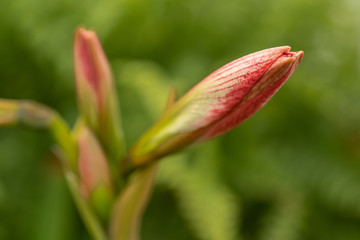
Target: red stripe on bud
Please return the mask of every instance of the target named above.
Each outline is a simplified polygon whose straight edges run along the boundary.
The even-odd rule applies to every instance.
[[[299,64],[303,56],[303,52],[289,52],[290,47],[284,46],[264,50],[243,57],[233,61],[220,68],[211,74],[198,84],[168,110],[164,116],[150,129],[140,139],[131,150],[130,157],[134,165],[141,165],[184,147],[196,141],[211,139],[224,133],[235,127],[247,119],[264,105],[278,90],[292,74]]]

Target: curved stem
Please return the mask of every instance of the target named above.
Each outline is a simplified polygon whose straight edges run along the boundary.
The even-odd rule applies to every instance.
[[[78,179],[76,175],[77,171],[77,146],[69,128],[63,118],[54,110],[43,105],[33,101],[21,100],[20,101],[4,99],[0,99],[0,126],[10,126],[18,124],[23,124],[27,126],[50,131],[58,147],[55,152],[61,161],[69,188],[78,210],[87,228],[94,240],[106,240],[108,239],[101,224],[89,205],[81,195],[80,192]]]

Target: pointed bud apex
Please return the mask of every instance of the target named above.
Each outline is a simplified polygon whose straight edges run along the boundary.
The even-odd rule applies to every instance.
[[[134,166],[145,164],[188,145],[196,141],[211,139],[224,133],[235,127],[247,119],[264,105],[278,90],[293,73],[299,64],[303,56],[303,52],[289,52],[290,47],[285,46],[268,49],[251,54],[235,60],[215,71],[198,84],[170,108],[166,113],[135,145],[131,150],[129,158],[131,162]]]
[[[286,52],[281,55],[268,69],[251,89],[249,93],[245,96],[235,108],[217,121],[213,123],[201,137],[201,140],[211,139],[220,135],[230,130],[245,121],[267,103],[271,98],[294,72],[298,66],[303,56],[303,51],[298,52]]]
[[[107,147],[110,152],[111,157],[118,158],[123,147],[122,134],[119,124],[120,123],[118,110],[116,93],[110,66],[103,50],[100,42],[95,32],[80,28],[76,31],[74,46],[74,52],[75,76],[79,107],[84,117],[86,122],[99,138],[103,145]]]
[[[168,94],[168,98],[166,103],[164,111],[162,116],[166,115],[167,111],[174,105],[177,99],[177,93],[175,88],[170,88],[170,90]]]

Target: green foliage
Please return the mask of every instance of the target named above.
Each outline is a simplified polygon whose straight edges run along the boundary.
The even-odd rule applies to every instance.
[[[239,205],[232,191],[220,180],[216,177],[212,171],[205,171],[204,169],[209,170],[209,167],[202,168],[196,165],[202,162],[210,163],[214,161],[216,154],[212,155],[207,151],[200,151],[198,156],[192,158],[187,155],[182,155],[173,159],[166,159],[161,170],[159,178],[160,184],[173,190],[177,198],[181,213],[188,222],[195,234],[199,239],[216,240],[225,240],[240,239],[237,235],[237,226],[239,218]],[[186,160],[191,160],[195,163],[190,163]],[[215,151],[210,151],[212,153]]]
[[[6,1],[0,7],[0,98],[30,99],[42,102],[59,111],[72,124],[77,116],[74,91],[72,61],[73,34],[76,27],[82,24],[97,31],[114,69],[122,111],[124,129],[129,147],[161,115],[170,87],[175,86],[181,95],[212,71],[233,59],[254,51],[274,46],[289,45],[295,50],[305,50],[304,59],[297,71],[266,107],[242,125],[219,139],[194,147],[188,151],[161,161],[155,194],[145,215],[143,234],[143,240],[179,239],[262,240],[360,240],[360,119],[359,84],[360,74],[359,45],[360,39],[358,1],[298,0],[293,1],[279,0],[268,1],[232,0],[193,1],[153,0],[60,1],[28,0]],[[49,151],[51,145],[48,134],[22,128],[0,130],[0,239],[89,239],[70,200],[56,161]]]

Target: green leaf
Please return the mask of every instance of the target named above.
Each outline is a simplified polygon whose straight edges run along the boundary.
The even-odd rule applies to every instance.
[[[152,192],[155,177],[157,170],[157,163],[156,163],[146,168],[141,169],[134,173],[128,184],[124,188],[116,201],[110,224],[110,240],[136,240],[140,239],[139,231],[143,213]]]

